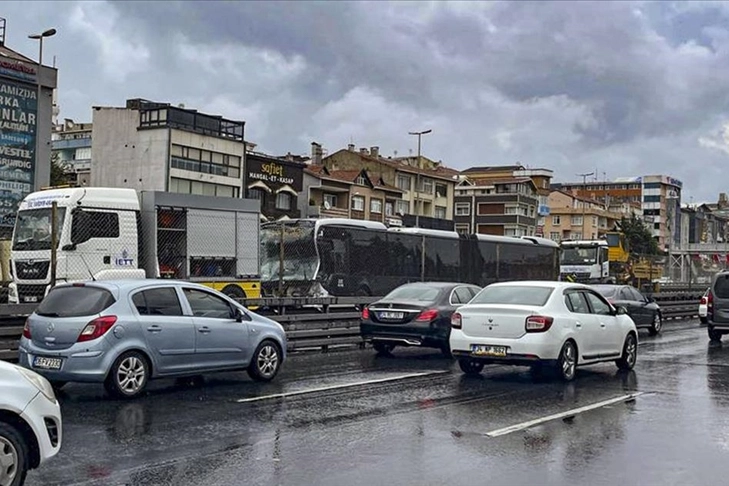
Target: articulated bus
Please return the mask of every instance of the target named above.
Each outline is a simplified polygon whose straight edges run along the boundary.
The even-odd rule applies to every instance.
[[[346,219],[296,219],[261,224],[261,268],[262,292],[264,296],[380,296],[405,283],[420,281],[448,281],[469,283],[482,286],[498,281],[521,280],[557,280],[559,276],[559,246],[550,240],[534,237],[506,237],[475,234],[467,235],[446,231],[415,228],[387,228],[383,223]]]

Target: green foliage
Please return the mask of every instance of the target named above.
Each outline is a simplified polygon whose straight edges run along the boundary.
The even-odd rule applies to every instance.
[[[60,186],[68,184],[70,181],[69,175],[64,163],[63,165],[59,160],[59,153],[53,153],[51,157],[51,163],[50,186]]]
[[[649,229],[640,218],[633,214],[630,218],[623,217],[617,225],[619,230],[624,234],[629,246],[631,254],[655,255],[659,254],[659,248],[657,242],[653,237]]]

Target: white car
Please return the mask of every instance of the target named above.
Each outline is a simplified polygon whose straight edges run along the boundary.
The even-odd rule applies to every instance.
[[[703,295],[700,300],[698,312],[699,317],[701,324],[706,324],[708,321],[709,294],[710,290],[711,289],[707,289]]]
[[[617,309],[589,286],[564,282],[528,281],[492,284],[486,287],[467,304],[457,309],[451,320],[450,347],[463,372],[467,374],[479,374],[486,364],[508,364],[528,366],[537,374],[543,370],[543,365],[554,366],[562,380],[573,381],[578,366],[614,360],[619,369],[630,370],[636,364],[638,345],[638,332],[635,324],[622,307]]]
[[[52,387],[47,380],[34,372],[0,360],[0,486],[18,486],[23,484],[27,471],[35,468],[58,453],[61,445],[62,422],[60,408]]]

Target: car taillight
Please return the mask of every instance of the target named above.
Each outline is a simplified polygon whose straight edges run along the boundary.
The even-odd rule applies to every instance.
[[[702,297],[700,303],[700,305],[706,305],[707,303],[707,299],[706,297]]]
[[[713,292],[709,292],[707,296],[707,305],[710,307],[714,306],[713,305]]]
[[[526,332],[544,332],[550,329],[550,328],[553,323],[553,318],[546,316],[531,316],[526,319],[525,324],[525,328]]]
[[[22,334],[24,338],[28,339],[32,339],[30,328],[29,320],[26,320],[25,323]]]
[[[456,312],[452,314],[451,319],[451,325],[453,329],[461,329],[462,327],[462,315]]]
[[[117,316],[105,316],[95,319],[88,323],[79,336],[76,342],[83,342],[96,339],[102,336],[117,322]]]
[[[438,317],[439,313],[437,309],[430,309],[423,311],[417,316],[416,321],[424,322],[428,322],[433,320]]]
[[[364,320],[366,320],[370,318],[370,313],[368,307],[364,307],[361,314],[361,318]]]

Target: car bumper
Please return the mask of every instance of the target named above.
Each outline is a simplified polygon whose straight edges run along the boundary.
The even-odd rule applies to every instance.
[[[708,309],[707,306],[699,306],[698,313],[699,317],[707,317],[708,313]]]
[[[110,347],[105,338],[99,339],[92,343],[88,342],[75,344],[64,350],[51,350],[38,347],[28,340],[22,337],[19,347],[19,364],[24,367],[30,369],[51,381],[86,382],[95,383],[104,382],[114,356],[110,354]],[[35,356],[42,356],[52,358],[59,358],[63,360],[60,370],[51,370],[32,367]]]
[[[381,341],[390,342],[402,345],[419,346],[441,346],[449,343],[450,326],[446,327],[431,325],[428,323],[417,324],[411,323],[403,325],[383,324],[368,322],[362,322],[360,325],[360,333],[363,339],[368,342],[373,341]]]
[[[38,441],[39,451],[39,459],[41,464],[58,454],[62,443],[62,423],[60,407],[57,400],[53,401],[49,400],[46,396],[39,392],[33,400],[28,405],[22,413],[21,416],[31,427]]]
[[[519,338],[514,339],[496,338],[486,338],[469,336],[458,330],[452,330],[450,338],[450,346],[452,354],[459,357],[468,357],[479,361],[496,363],[529,364],[546,361],[552,362],[557,360],[564,340],[546,333],[535,333],[525,334]],[[474,355],[471,350],[472,345],[502,346],[507,348],[507,355],[502,357]]]

